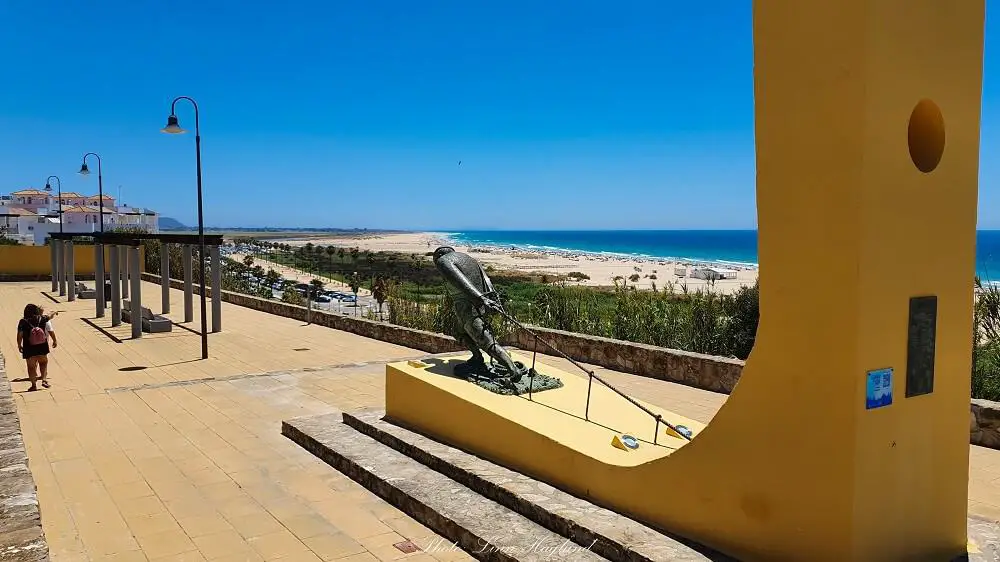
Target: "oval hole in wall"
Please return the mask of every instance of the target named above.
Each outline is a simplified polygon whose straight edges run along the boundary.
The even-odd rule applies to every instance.
[[[945,146],[945,125],[941,111],[935,103],[928,99],[922,99],[915,107],[911,113],[908,126],[908,141],[909,153],[914,164],[921,172],[928,173],[934,170],[939,165]]]

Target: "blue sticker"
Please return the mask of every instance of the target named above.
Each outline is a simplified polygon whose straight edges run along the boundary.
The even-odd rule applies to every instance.
[[[892,404],[892,376],[893,370],[889,368],[871,371],[867,372],[866,391],[866,409],[873,409],[890,405]]]

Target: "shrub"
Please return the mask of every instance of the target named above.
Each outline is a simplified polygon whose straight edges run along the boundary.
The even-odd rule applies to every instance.
[[[582,272],[574,271],[575,272],[570,272],[567,276],[568,279],[576,281],[591,280],[590,276]]]
[[[641,279],[640,278],[639,274],[635,273],[629,276],[629,280],[634,283],[639,281]]]
[[[282,294],[281,301],[288,304],[303,306],[304,300],[302,296],[298,291],[293,288],[289,288],[284,290]]]

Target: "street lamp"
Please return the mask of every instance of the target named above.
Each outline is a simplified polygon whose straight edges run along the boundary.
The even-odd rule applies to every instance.
[[[202,182],[200,136],[199,108],[195,100],[186,96],[179,96],[173,100],[166,125],[161,131],[168,134],[180,134],[187,132],[180,127],[175,112],[177,101],[184,100],[190,102],[194,109],[195,123],[196,167],[198,208],[199,265],[201,279],[200,296],[201,332],[202,340],[202,359],[208,359],[207,309],[206,304],[206,279],[205,264],[206,256],[205,249]],[[219,286],[213,290],[222,290]]]
[[[79,174],[85,176],[89,175],[90,173],[87,163],[87,156],[94,156],[98,162],[99,203],[100,231],[103,235],[104,231],[104,208],[103,189],[102,168],[100,156],[92,152],[88,152],[83,157],[83,162]]]
[[[61,181],[59,177],[54,175],[48,177],[44,188],[46,192],[51,192],[52,188],[50,184],[50,180],[54,178],[56,180],[58,188],[59,211],[60,229],[60,233],[63,233],[63,207],[61,191]]]

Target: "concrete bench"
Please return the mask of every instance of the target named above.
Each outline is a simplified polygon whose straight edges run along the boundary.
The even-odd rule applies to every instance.
[[[78,282],[75,287],[78,298],[83,299],[96,299],[96,289],[92,289],[87,287],[84,283]]]
[[[149,333],[163,333],[172,331],[172,323],[169,318],[154,314],[148,307],[141,307],[141,322],[142,330]],[[123,322],[131,323],[131,304],[129,299],[124,299],[121,313]]]

